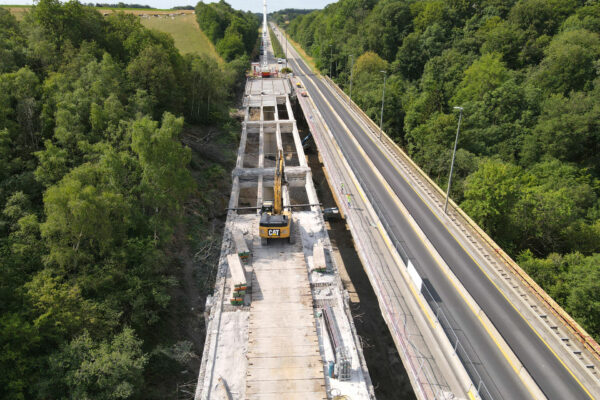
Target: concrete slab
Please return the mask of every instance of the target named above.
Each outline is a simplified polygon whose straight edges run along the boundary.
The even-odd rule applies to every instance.
[[[279,393],[285,399],[288,394],[297,393],[313,394],[320,397],[305,397],[306,399],[315,398],[326,398],[323,378],[317,379],[294,379],[290,377],[286,380],[253,380],[249,382],[246,391],[247,397],[252,399],[255,394]]]
[[[303,393],[302,398],[326,398],[324,376],[314,315],[312,295],[303,252],[301,246],[277,243],[273,246],[265,246],[256,250],[256,259],[254,263],[253,292],[253,299],[249,317],[248,372],[246,379],[246,392],[249,399],[254,394],[280,393],[286,399],[290,393]],[[293,358],[300,361],[290,363]]]

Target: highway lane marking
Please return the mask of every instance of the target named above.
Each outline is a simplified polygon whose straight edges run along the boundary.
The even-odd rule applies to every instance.
[[[376,223],[376,226],[379,232],[394,259],[397,252],[389,239],[387,232],[383,227],[378,216]],[[422,302],[421,296],[419,296],[412,284],[408,285],[422,310],[430,323],[431,327],[435,329],[435,323],[426,307]],[[363,201],[363,203],[368,204],[369,202],[359,183],[353,174],[349,174],[357,190]],[[345,158],[338,145],[334,145],[335,149],[338,153],[340,158],[345,159]],[[316,110],[318,108],[312,98],[309,98]],[[310,78],[309,78],[313,84],[318,91],[318,88]],[[331,139],[335,141],[333,135]],[[336,116],[338,115],[334,112]]]
[[[393,258],[397,258],[397,252],[390,240],[378,216],[377,217],[376,224],[377,230],[378,230]],[[408,285],[413,295],[430,324],[433,329],[435,329],[435,323],[429,312],[423,302],[421,298],[414,287],[411,281]],[[356,178],[353,172],[352,174],[348,174],[363,201],[363,203],[368,204],[370,203]],[[331,140],[335,143],[333,146],[341,159],[345,160],[346,158],[337,144],[336,138],[332,135],[331,130],[328,129],[331,136]],[[308,99],[317,111],[319,109],[313,99],[310,96]],[[311,78],[306,74],[304,75],[310,80],[317,90],[319,90],[317,86]],[[328,104],[324,96],[321,93],[321,96],[325,101]],[[299,66],[298,62],[294,58],[294,62]],[[323,123],[326,123],[322,116]],[[338,116],[334,111],[334,115]]]
[[[413,282],[408,278],[403,276],[405,271],[399,271],[405,284],[410,290],[414,298],[434,330],[436,329],[436,322],[434,322],[427,307],[422,300],[422,296],[416,290]],[[378,221],[375,225],[384,241],[389,250],[390,254],[397,264],[402,263],[402,260],[398,260],[398,255],[395,249],[391,243],[387,234],[381,223],[379,218],[374,210],[373,212],[376,217],[371,219]],[[332,133],[323,117],[320,116],[321,124],[328,134],[332,146],[338,154],[339,158],[343,165],[346,159],[340,149],[335,138]],[[346,165],[342,168],[350,170],[346,173],[349,176],[363,201],[366,205],[370,204],[360,184],[356,179],[354,173],[347,163],[346,160]],[[313,106],[317,113],[319,109],[312,97],[307,98]],[[471,380],[471,388],[473,384]],[[447,341],[447,336],[444,335]],[[468,379],[470,379],[467,374]]]
[[[355,117],[352,112],[348,111],[349,115],[357,124],[365,134],[373,143],[378,151],[387,159],[389,164],[394,168],[405,182],[410,186],[413,191],[421,200],[424,205],[429,209],[431,213],[440,223],[462,249],[477,266],[480,270],[517,313],[524,321],[527,325],[550,351],[564,368],[573,378],[591,399],[595,399],[584,385],[551,347],[547,342],[530,323],[503,291],[492,279],[480,264],[449,229],[446,225],[434,211],[421,195],[404,175],[403,171],[400,170],[386,152],[379,148],[378,144],[375,140],[372,135],[370,135],[363,129],[364,123]],[[340,97],[333,93],[332,91],[333,97]],[[340,104],[344,104],[340,100]],[[363,149],[359,147],[361,151]]]
[[[431,326],[435,331],[436,327],[430,317],[426,306],[422,303],[420,294],[414,289],[412,281],[409,279],[404,278],[413,295],[420,307],[427,317]],[[387,233],[383,228],[378,217],[375,213],[378,224],[377,227],[389,250],[393,258],[397,260],[399,257],[396,250],[389,240]],[[320,91],[318,87],[310,77],[299,65],[296,59],[292,59],[297,66],[312,83],[323,99],[333,111],[333,115],[340,119],[339,115],[335,112],[325,97]],[[333,134],[326,124],[323,117],[321,115],[322,125],[326,127],[332,142],[342,161],[346,159],[345,158],[342,153]],[[365,204],[369,204],[360,185],[356,180],[351,170],[348,174],[350,176]],[[318,114],[318,109],[312,97],[309,98]],[[475,398],[472,393],[468,392],[470,397]],[[350,138],[355,141],[357,141],[351,134]],[[401,259],[397,264],[404,264]],[[444,332],[444,337],[448,340],[447,336]],[[340,125],[345,126],[342,120]],[[298,76],[296,76],[298,80],[302,79]],[[378,171],[374,167],[374,171]],[[461,366],[464,367],[461,362]]]
[[[331,110],[333,115],[337,118],[341,125],[347,133],[364,159],[370,166],[382,184],[386,189],[391,198],[402,213],[408,216],[407,219],[417,236],[423,243],[425,247],[442,270],[447,278],[469,308],[477,318],[488,334],[529,392],[534,397],[538,394],[536,390],[531,388],[529,383],[526,383],[521,376],[519,369],[514,364],[502,346],[495,337],[486,323],[479,314],[480,308],[477,312],[465,297],[461,291],[445,269],[441,263],[445,264],[448,270],[450,270],[441,257],[434,248],[432,244],[427,245],[428,241],[408,211],[400,201],[395,193],[367,155],[360,144],[335,110],[312,79],[306,74],[307,78],[311,81],[327,105]],[[388,246],[391,250],[391,243],[388,242],[387,235],[382,235]],[[514,356],[524,369],[524,367],[516,355],[516,354]],[[418,193],[415,191],[428,208],[431,210]],[[414,187],[407,182],[411,187],[414,192]],[[362,125],[355,120],[362,129]],[[512,350],[506,343],[506,347]],[[536,388],[541,392],[540,387]],[[384,154],[389,162],[389,158]],[[379,225],[378,229],[383,229]]]
[[[408,285],[416,299],[420,307],[424,313],[433,329],[435,328],[435,324],[429,312],[424,305],[420,297],[417,293],[413,285]],[[386,245],[390,251],[393,256],[396,252],[396,251],[388,237],[387,233],[384,229],[378,217],[377,219],[376,224],[377,228]],[[369,202],[354,174],[348,174],[363,201],[363,203],[368,204]],[[341,159],[345,159],[345,158],[339,147],[337,144],[333,146]],[[310,102],[313,104],[314,108],[318,110],[318,108],[312,98],[309,98]],[[330,131],[331,139],[334,140],[336,139],[332,136]],[[324,118],[323,121],[325,123]]]

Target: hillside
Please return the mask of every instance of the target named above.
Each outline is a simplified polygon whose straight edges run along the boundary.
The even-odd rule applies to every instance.
[[[417,1],[397,0],[341,0],[320,11],[274,17],[313,58],[321,71],[328,74],[331,64],[335,81],[348,91],[351,66],[353,62],[353,99],[375,120],[379,119],[384,70],[387,75],[384,128],[443,189],[447,185],[458,116],[453,107],[464,107],[451,197],[525,268],[530,275],[596,338],[600,339],[600,160],[600,126],[597,122],[600,108],[600,81],[596,64],[600,56],[600,4],[571,0]]]
[[[215,256],[221,236],[220,221],[229,193],[229,172],[234,162],[239,123],[228,114],[243,81],[246,63],[218,63],[213,56],[180,53],[169,34],[144,28],[138,16],[125,13],[106,14],[78,3],[40,0],[20,22],[5,8],[0,8],[0,277],[0,399],[126,399],[163,399],[183,396],[195,380],[204,341],[202,304],[214,281]]]
[[[175,45],[182,54],[193,54],[210,56],[222,61],[214,46],[207,37],[200,29],[193,14],[186,14],[182,15],[177,15],[173,17],[143,17],[139,20],[146,28],[158,30],[169,34],[175,39]]]

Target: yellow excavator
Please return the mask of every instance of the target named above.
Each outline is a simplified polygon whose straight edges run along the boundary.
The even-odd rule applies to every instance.
[[[261,238],[261,242],[266,243],[271,239],[286,239],[291,243],[292,216],[290,208],[284,210],[282,192],[282,186],[286,183],[284,173],[284,162],[283,151],[279,150],[276,160],[276,164],[274,178],[274,201],[264,201],[261,208],[261,214],[259,226],[259,234]]]

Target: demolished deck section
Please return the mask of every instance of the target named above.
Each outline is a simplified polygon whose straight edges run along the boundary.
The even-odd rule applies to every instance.
[[[256,248],[255,255],[252,300],[249,323],[248,366],[246,385],[246,398],[262,399],[273,398],[326,399],[323,366],[319,350],[319,344],[313,312],[313,300],[301,246],[279,244],[268,248]]]
[[[233,183],[215,291],[207,305],[207,335],[195,399],[326,399],[338,394],[355,399],[375,398],[360,344],[350,314],[347,295],[344,290],[331,254],[332,250],[293,112],[290,97],[291,85],[288,79],[250,79],[246,85],[245,112],[236,167],[232,173]],[[282,194],[284,207],[292,206],[292,244],[277,241],[263,246],[258,234],[259,206],[265,201],[273,200],[274,154],[284,151],[286,182]],[[328,335],[330,319],[334,319],[339,334],[334,343]],[[328,307],[328,319],[323,316],[324,307]]]

